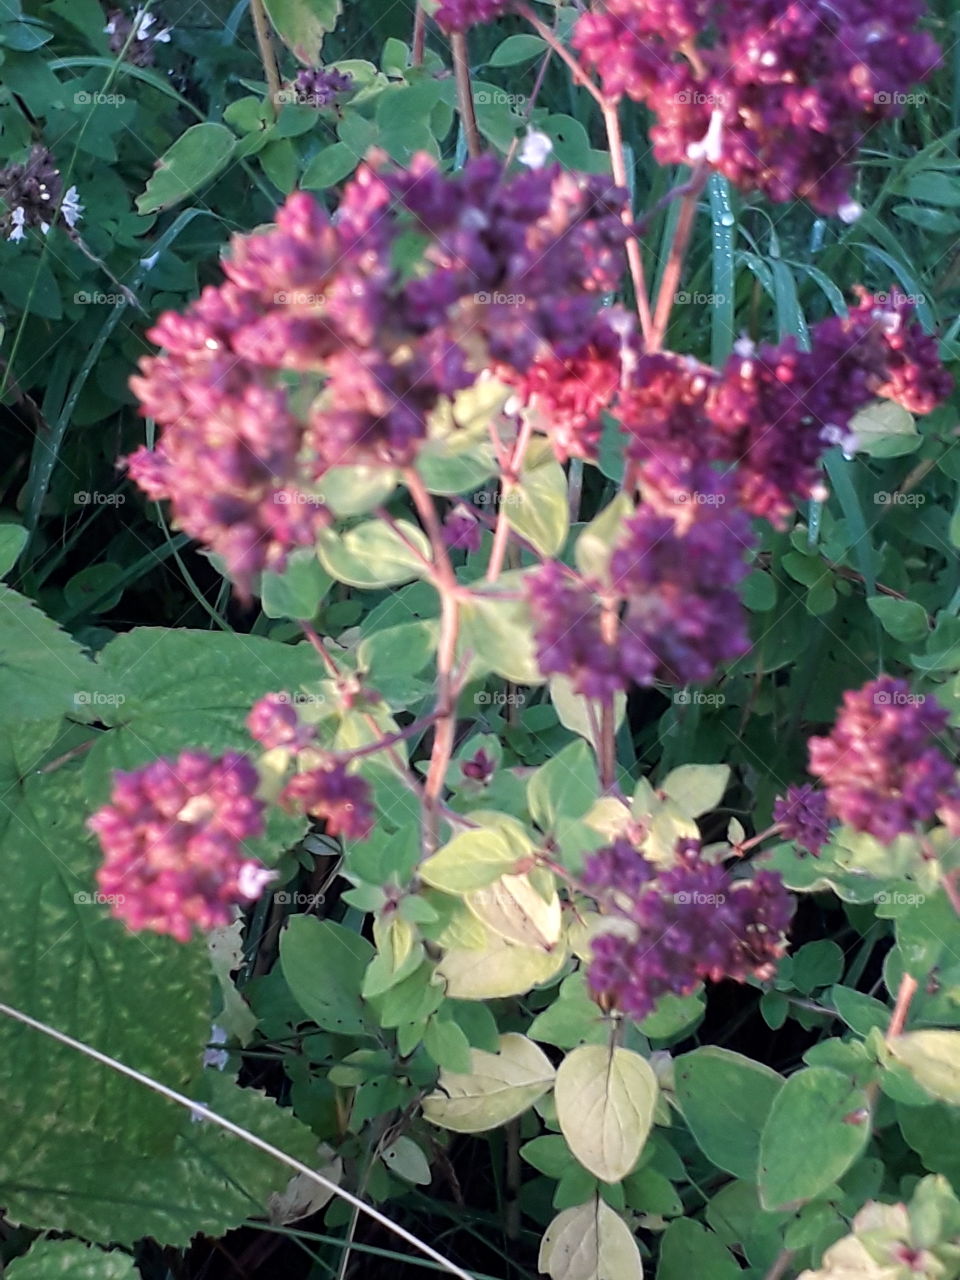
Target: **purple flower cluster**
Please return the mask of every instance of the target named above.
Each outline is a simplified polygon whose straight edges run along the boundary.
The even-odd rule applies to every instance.
[[[624,538],[614,550],[610,563],[611,583],[603,601],[586,585],[553,561],[527,576],[526,586],[534,621],[538,660],[543,673],[569,675],[578,693],[601,699],[634,683],[641,685],[701,683],[711,679],[719,665],[741,656],[749,647],[744,614],[736,588],[747,571],[743,555],[753,544],[748,518],[731,504],[732,485],[706,465],[675,469],[652,462],[643,471],[645,500],[627,524]]]
[[[830,812],[841,821],[886,843],[932,820],[941,808],[947,813],[955,812],[960,799],[956,767],[941,749],[949,714],[931,698],[912,694],[906,681],[884,675],[856,690],[847,691],[834,727],[828,736],[809,739],[810,772],[823,782]]]
[[[913,412],[927,413],[948,395],[953,385],[939,358],[936,340],[924,332],[914,317],[914,304],[897,291],[882,301],[861,291],[861,301],[844,316],[831,317],[812,327],[810,351],[802,350],[792,337],[776,345],[741,342],[720,372],[669,352],[641,357],[628,390],[620,394],[614,408],[628,437],[628,453],[635,459],[655,458],[666,464],[672,459],[685,464],[708,460],[730,465],[738,502],[749,512],[783,525],[798,499],[813,497],[821,485],[820,457],[831,444],[848,442],[850,419],[878,395],[894,399]]]
[[[301,722],[294,704],[289,695],[281,693],[271,693],[256,701],[247,718],[246,725],[251,736],[267,749],[285,748],[292,751],[299,751],[313,743],[316,737],[313,727]]]
[[[443,0],[433,16],[444,31],[451,33],[464,31],[472,26],[490,22],[503,14],[508,6],[510,0]]]
[[[582,881],[610,920],[611,928],[594,935],[587,981],[596,995],[631,1017],[642,1019],[652,1013],[659,998],[666,994],[689,995],[702,980],[769,978],[784,949],[794,904],[777,873],[759,870],[751,881],[733,881],[726,869],[703,860],[698,840],[678,841],[676,863],[666,870],[653,865],[624,839],[588,859]]]
[[[264,806],[255,794],[260,781],[256,770],[245,757],[231,752],[217,759],[200,752],[183,752],[176,760],[160,759],[140,769],[116,774],[110,801],[89,819],[88,825],[98,836],[105,859],[97,874],[98,889],[110,901],[112,913],[135,931],[147,929],[187,942],[195,929],[205,931],[231,923],[237,903],[255,900],[274,874],[244,854],[243,842],[264,833]]]
[[[306,68],[299,72],[294,84],[295,101],[299,104],[313,106],[320,108],[328,106],[336,102],[338,95],[352,91],[355,87],[354,79],[349,73],[345,73],[329,68]]]
[[[818,857],[823,846],[830,839],[830,828],[827,795],[806,784],[802,786],[789,785],[786,795],[776,799],[773,813],[774,821],[779,824],[784,838],[795,843],[814,857]]]
[[[598,72],[606,95],[643,101],[655,115],[651,136],[658,161],[667,165],[706,161],[744,189],[760,189],[776,202],[805,197],[820,211],[854,219],[860,211],[850,197],[851,164],[868,131],[878,122],[900,114],[911,86],[929,75],[940,60],[934,39],[916,28],[925,8],[918,0],[746,0],[733,6],[702,0],[607,0],[578,19],[573,39],[586,64]]]
[[[221,287],[208,287],[185,314],[165,313],[148,335],[165,353],[141,361],[141,375],[131,382],[145,412],[165,428],[156,451],[139,450],[128,462],[129,472],[152,499],[170,499],[177,525],[221,554],[242,589],[261,568],[281,568],[291,547],[312,544],[329,517],[317,487],[328,468],[351,463],[398,465],[410,461],[439,399],[469,387],[490,364],[509,364],[519,375],[551,353],[563,358],[578,351],[603,296],[619,281],[625,229],[620,217],[624,195],[597,176],[578,178],[555,167],[506,178],[495,158],[479,158],[453,178],[442,174],[431,157],[420,155],[404,170],[394,170],[377,155],[347,184],[334,220],[311,196],[296,192],[278,212],[275,229],[234,240]],[[409,248],[413,231],[425,244],[421,269],[400,271],[396,252],[399,239]],[[300,374],[301,391],[290,390],[289,372]]]
[[[368,785],[362,777],[348,774],[343,763],[331,760],[323,765],[295,774],[281,792],[280,801],[285,807],[323,820],[328,835],[360,840],[369,835],[373,827],[375,816]]]

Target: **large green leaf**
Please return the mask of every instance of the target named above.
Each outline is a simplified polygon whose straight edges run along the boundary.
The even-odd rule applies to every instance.
[[[229,163],[236,146],[235,136],[229,128],[219,123],[203,122],[192,126],[160,157],[143,193],[137,199],[137,210],[142,216],[169,208],[196,192],[213,180]]]
[[[93,695],[94,669],[77,644],[29,600],[5,586],[0,586],[0,718],[6,722],[44,719],[61,714],[81,712]]]
[[[740,1055],[718,1047],[708,1046],[680,1056],[676,1062],[677,1097],[687,1124],[704,1154],[720,1168],[748,1180],[755,1180],[761,1133],[775,1097],[783,1085],[783,1078],[769,1068]]]
[[[5,1273],[12,1280],[139,1280],[140,1275],[130,1255],[116,1251],[109,1252],[84,1244],[80,1241],[39,1239],[32,1246],[27,1254],[13,1262]]]
[[[281,939],[280,950],[283,973],[292,992],[308,1017],[324,1029],[348,1035],[364,1034],[367,1030],[364,1006],[360,993],[366,968],[375,953],[370,944],[358,934],[338,924],[305,916],[295,916],[290,919]]]
[[[848,1076],[829,1067],[809,1067],[791,1076],[775,1098],[761,1136],[759,1170],[760,1201],[766,1209],[774,1209],[799,1201],[812,1199],[842,1176],[862,1152],[870,1133],[870,1105],[866,1093],[851,1082]]]
[[[695,1277],[706,1280],[735,1280],[743,1274],[734,1258],[716,1234],[691,1219],[679,1219],[669,1225],[662,1238],[657,1276],[657,1280],[691,1280]]]

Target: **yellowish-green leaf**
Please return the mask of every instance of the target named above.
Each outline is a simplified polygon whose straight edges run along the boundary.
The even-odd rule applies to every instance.
[[[465,899],[468,907],[485,925],[504,938],[524,946],[547,950],[555,946],[560,939],[562,927],[562,916],[559,898],[554,890],[547,901],[531,882],[529,876],[505,875],[489,886],[468,894]]]
[[[549,681],[550,694],[559,719],[564,726],[596,746],[594,727],[600,724],[601,706],[599,701],[589,700],[575,692],[571,681],[566,676],[552,676]],[[614,697],[614,715],[615,729],[619,729],[624,719],[626,711],[626,695],[618,692]]]
[[[690,819],[695,818],[716,808],[720,803],[729,783],[730,769],[728,765],[707,765],[687,764],[672,770],[663,782],[661,789]]]
[[[546,439],[538,438],[528,448],[522,473],[517,484],[505,483],[501,497],[509,525],[544,556],[553,556],[559,553],[565,542],[569,527],[569,506],[565,473],[553,454],[552,447]]]
[[[555,1077],[554,1069],[543,1051],[530,1039],[514,1032],[500,1037],[496,1054],[476,1049],[471,1051],[471,1071],[467,1075],[441,1071],[437,1091],[425,1098],[423,1104],[423,1116],[434,1125],[458,1132],[475,1133],[493,1129],[522,1114],[550,1089]]]
[[[584,1045],[568,1053],[557,1074],[555,1096],[558,1118],[564,1137],[579,1162],[597,1177],[606,1182],[618,1182],[631,1171],[639,1158],[651,1127],[659,1089],[657,1079],[648,1062],[637,1053],[623,1048],[600,1045]]]
[[[461,625],[458,652],[461,659],[469,653],[473,659],[473,671],[483,674],[493,672],[516,684],[542,684],[544,679],[537,662],[533,634],[533,621],[526,599],[500,597],[492,591],[483,595],[475,595],[461,604]],[[514,597],[522,589],[522,575],[510,573],[502,575],[497,586]]]
[[[501,829],[470,829],[459,834],[421,865],[420,874],[424,882],[447,893],[462,894],[485,888],[513,870],[524,850],[516,848]]]
[[[911,1032],[893,1039],[889,1045],[892,1056],[904,1065],[925,1091],[935,1098],[955,1106],[960,1106],[960,1031],[931,1029]]]
[[[852,437],[850,452],[862,452],[872,456],[885,457],[895,456],[911,450],[919,440],[915,418],[910,412],[892,400],[878,399],[856,414],[849,424],[849,432]]]
[[[550,951],[521,946],[488,930],[486,945],[476,948],[453,948],[445,952],[436,969],[446,982],[446,994],[453,999],[484,1000],[522,994],[554,977],[566,960],[566,946],[558,946]]]
[[[632,1233],[624,1220],[599,1196],[594,1196],[589,1202],[562,1212],[551,1222],[542,1240],[538,1264],[539,1271],[549,1275],[550,1280],[643,1280],[642,1259]]]
[[[623,522],[633,510],[633,504],[626,493],[621,492],[581,531],[575,546],[575,563],[581,574],[588,578],[603,582],[608,580],[610,559],[614,545],[618,542],[623,531]]]
[[[407,521],[399,520],[393,528],[378,520],[370,520],[342,533],[331,530],[323,531],[318,542],[318,555],[325,570],[337,580],[361,588],[373,589],[405,583],[424,574],[424,560],[429,562],[431,554],[429,540],[420,528]]]

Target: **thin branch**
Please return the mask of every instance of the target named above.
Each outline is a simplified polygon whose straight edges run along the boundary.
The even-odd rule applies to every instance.
[[[493,546],[486,576],[487,581],[493,583],[498,579],[502,571],[509,540],[510,528],[506,513],[508,503],[510,496],[509,487],[518,481],[522,472],[524,458],[530,442],[533,430],[531,418],[527,417],[523,421],[512,452],[508,461],[502,470],[501,493]]]
[[[262,0],[250,0],[250,10],[261,60],[268,88],[268,97],[271,113],[275,118],[278,113],[281,88],[281,82],[269,20]]]
[[[0,1013],[17,1021],[93,1059],[176,1103],[201,1119],[209,1121],[247,1142],[314,1183],[342,1199],[412,1246],[461,1280],[473,1280],[472,1276],[375,1208],[308,1166],[261,1138],[201,1104],[113,1058],[8,1005],[0,1003]]]
[[[667,263],[664,269],[658,294],[649,345],[650,350],[657,351],[661,348],[675,300],[692,231],[700,195],[707,180],[708,170],[703,164],[690,180],[690,188],[683,198]]]
[[[632,203],[628,201],[623,212],[623,220],[630,232],[626,245],[626,252],[634,287],[637,309],[644,338],[649,339],[653,328],[653,324],[640,244],[633,223]],[[613,175],[616,184],[629,192],[629,183],[626,168],[625,154],[617,104],[604,101],[602,108],[607,135]]]
[[[460,32],[451,34],[450,43],[453,60],[457,92],[458,109],[466,137],[468,153],[472,158],[481,155],[482,145],[476,115],[470,71],[466,34]]]
[[[426,35],[426,25],[427,15],[422,3],[417,2],[412,45],[412,66],[422,66],[424,59]]]
[[[602,93],[573,56],[557,38],[554,32],[541,21],[526,3],[515,4],[515,9],[534,29],[545,42],[564,62],[570,71],[576,83],[587,90],[594,98],[603,110],[607,102]]]

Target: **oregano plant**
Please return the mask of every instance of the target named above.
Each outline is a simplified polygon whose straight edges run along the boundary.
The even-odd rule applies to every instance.
[[[9,1222],[71,1238],[18,1241],[13,1280],[59,1274],[152,1280],[156,1255],[255,1222],[317,1250],[310,1275],[365,1275],[395,1248],[457,1276],[547,1276],[554,1280],[849,1280],[959,1278],[960,778],[954,729],[960,656],[952,409],[954,345],[935,336],[929,305],[886,250],[854,281],[805,264],[831,306],[786,322],[796,284],[777,235],[781,216],[812,217],[820,240],[875,233],[868,174],[874,132],[898,118],[944,57],[921,4],[618,0],[569,7],[512,0],[442,0],[417,9],[409,45],[389,40],[380,65],[321,57],[343,16],[335,0],[251,0],[247,15],[262,75],[215,120],[196,121],[176,139],[138,196],[140,215],[158,214],[257,157],[277,205],[207,260],[193,300],[155,316],[129,384],[147,430],[116,459],[145,513],[228,584],[233,626],[191,585],[219,630],[171,625],[70,633],[13,586],[0,592],[0,686],[18,721],[0,747],[7,882],[31,922],[0,943],[0,1036],[5,1054],[0,1199]],[[38,234],[47,156],[34,153],[0,188],[18,192],[7,240]],[[176,35],[142,10],[108,19],[113,51],[145,58]],[[540,60],[514,104],[477,74]],[[558,74],[573,104],[570,116],[539,112],[538,97]],[[76,202],[51,170],[60,222],[73,232]],[[0,542],[0,567],[13,574],[28,535]],[[928,484],[931,511],[920,531],[905,500]],[[698,239],[709,218],[711,293]],[[752,249],[727,253],[738,217]],[[638,119],[657,167],[637,161]],[[690,305],[712,316],[709,331],[683,319]],[[778,251],[756,252],[763,218]],[[923,457],[893,475],[914,440]]]

